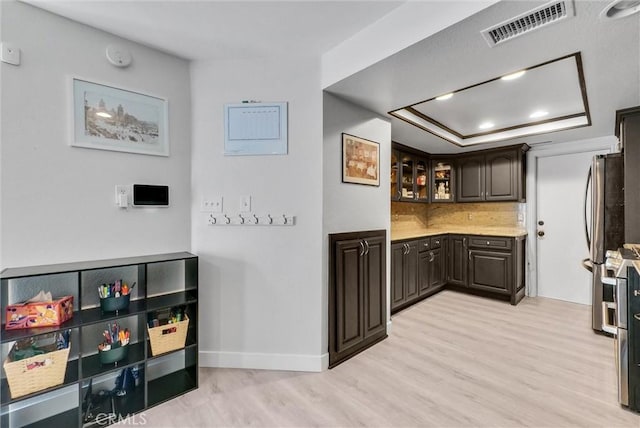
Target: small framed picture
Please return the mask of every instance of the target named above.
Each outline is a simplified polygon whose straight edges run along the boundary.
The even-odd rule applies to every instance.
[[[379,153],[380,147],[379,143],[368,140],[348,134],[342,133],[342,158],[343,162],[342,175],[342,182],[376,186],[380,186],[379,167],[380,158]]]
[[[168,111],[166,99],[74,78],[72,82],[73,90],[73,134],[71,145],[78,147],[163,156],[169,156],[168,125]]]

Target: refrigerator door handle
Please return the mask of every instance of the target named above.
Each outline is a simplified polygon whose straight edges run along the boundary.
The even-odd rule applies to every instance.
[[[585,188],[584,207],[584,224],[585,236],[587,244],[587,249],[591,252],[591,240],[589,234],[589,226],[587,220],[587,203],[589,192],[589,188],[591,183],[592,177],[592,167],[590,167],[588,174]]]
[[[584,259],[583,259],[581,263],[584,268],[590,272],[593,272],[593,262],[588,258]]]

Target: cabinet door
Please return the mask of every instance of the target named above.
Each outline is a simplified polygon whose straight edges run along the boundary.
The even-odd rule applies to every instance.
[[[390,288],[391,300],[390,305],[392,310],[403,304],[406,301],[404,289],[404,272],[403,265],[405,248],[404,243],[391,244],[391,281]]]
[[[477,289],[505,294],[510,294],[513,284],[513,276],[512,272],[513,258],[511,253],[494,251],[478,250],[469,250],[469,287]]]
[[[390,197],[392,201],[396,201],[400,199],[401,192],[400,189],[400,179],[401,175],[399,171],[400,171],[400,164],[399,162],[400,158],[399,153],[396,149],[392,149],[391,154],[391,163],[390,186]]]
[[[359,240],[338,241],[335,248],[336,254],[336,294],[335,298],[336,308],[336,352],[340,354],[359,344],[364,340],[364,330],[363,289],[361,256],[362,248]]]
[[[401,175],[400,180],[400,192],[401,190],[400,199],[402,201],[414,201],[414,168],[415,164],[414,157],[409,154],[400,152],[400,171]]]
[[[416,157],[415,160],[415,177],[414,181],[415,185],[414,190],[414,200],[421,202],[429,202],[429,190],[428,190],[430,182],[429,177],[429,164],[427,160],[428,159]]]
[[[448,282],[453,285],[466,286],[467,284],[467,261],[468,257],[467,244],[467,238],[460,235],[452,235],[449,240],[449,261]]]
[[[484,155],[480,156],[466,156],[458,158],[457,177],[457,201],[461,202],[478,201],[484,200],[484,190],[485,186],[484,182],[485,176],[484,172],[485,166],[485,162]]]
[[[501,201],[518,200],[520,179],[519,150],[510,150],[502,152],[490,153],[486,155],[485,172],[485,200],[490,201]]]
[[[437,287],[445,284],[446,280],[445,276],[446,268],[444,262],[443,252],[442,248],[438,248],[430,251],[429,276],[429,287]]]
[[[422,295],[429,291],[431,285],[430,282],[430,267],[431,251],[420,251],[418,254],[418,291],[419,295]]]
[[[433,160],[431,166],[431,190],[431,203],[455,202],[454,185],[454,166],[452,161],[446,160]]]
[[[367,252],[363,260],[364,264],[363,269],[364,274],[363,278],[364,282],[364,335],[365,339],[386,330],[386,258],[385,254],[386,240],[382,237],[375,238],[365,238]]]
[[[418,245],[418,241],[407,242],[408,251],[404,258],[403,268],[404,272],[404,279],[406,302],[410,301],[419,296],[418,281],[418,257],[419,259]]]

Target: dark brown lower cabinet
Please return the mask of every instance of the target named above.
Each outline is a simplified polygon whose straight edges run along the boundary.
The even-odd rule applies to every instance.
[[[446,285],[446,266],[444,254],[446,254],[446,245],[447,241],[443,239],[443,247],[439,248],[435,248],[429,252],[429,280],[430,288],[432,289]]]
[[[450,251],[448,259],[449,268],[447,276],[448,283],[453,285],[466,286],[467,282],[467,263],[468,257],[467,252],[467,240],[466,236],[460,235],[450,235],[449,240],[449,247]]]
[[[398,242],[391,244],[391,311],[394,312],[412,304],[421,299],[433,294],[446,283],[446,267],[443,252],[447,245],[445,237],[436,237]]]
[[[418,298],[420,293],[419,288],[419,275],[420,253],[418,250],[420,241],[410,241],[406,242],[392,244],[391,249],[391,264],[392,268],[391,281],[391,311],[404,306]]]
[[[408,306],[446,287],[461,291],[509,300],[514,306],[524,297],[525,291],[524,275],[525,263],[526,237],[507,237],[451,234],[452,235],[401,241],[392,244],[391,275],[391,309],[392,313]],[[410,254],[417,249],[417,259]],[[414,274],[414,265],[417,266],[417,280]],[[417,284],[417,297],[413,291],[415,289],[413,284]]]
[[[329,234],[330,258],[329,319],[329,367],[331,368],[386,337],[386,306],[386,230],[333,234]]]
[[[509,294],[513,286],[513,265],[511,253],[481,250],[469,250],[469,287],[476,289],[504,294]]]

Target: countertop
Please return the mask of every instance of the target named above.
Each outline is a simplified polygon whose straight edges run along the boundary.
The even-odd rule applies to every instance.
[[[528,235],[526,229],[515,227],[494,227],[472,226],[455,226],[447,226],[417,230],[413,231],[391,232],[391,240],[393,241],[418,238],[444,234],[452,234],[475,235],[510,237],[520,237]]]

